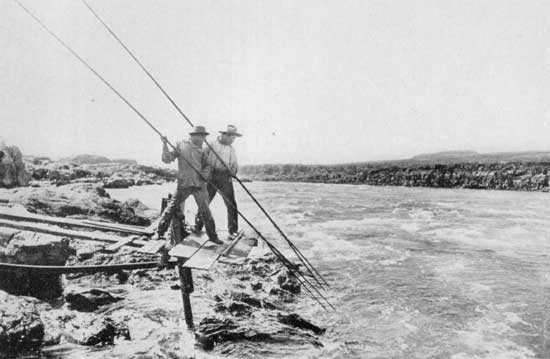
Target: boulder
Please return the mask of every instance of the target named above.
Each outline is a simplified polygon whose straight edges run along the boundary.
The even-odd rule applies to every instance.
[[[5,229],[0,230],[0,262],[19,264],[36,265],[65,265],[65,262],[74,251],[69,245],[69,239],[51,235],[26,231],[20,231]],[[59,276],[41,272],[21,270],[2,274],[0,278],[0,288],[13,294],[34,296],[38,298],[47,299],[58,297],[62,293],[62,289]]]
[[[262,333],[250,328],[240,326],[230,319],[222,319],[210,317],[205,317],[200,323],[197,330],[195,332],[195,338],[200,345],[206,350],[212,350],[215,344],[230,341],[239,341],[243,340],[256,341],[267,340],[271,339],[271,335],[268,333]]]
[[[9,294],[0,290],[0,357],[3,351],[16,351],[22,349],[27,349],[41,345],[44,337],[44,326],[40,316],[40,302],[36,299],[28,297],[20,297]]]
[[[81,345],[93,346],[113,344],[116,338],[130,339],[130,334],[127,326],[114,320],[108,316],[64,310],[65,309],[57,309],[42,313],[42,320],[44,324],[45,332],[45,341],[49,344],[55,344],[60,343],[63,339]]]
[[[290,272],[286,269],[285,272],[279,275],[277,278],[278,283],[281,289],[283,289],[291,293],[295,294],[299,294],[301,290],[301,286],[295,275]]]
[[[92,312],[102,306],[117,302],[123,300],[123,298],[116,296],[114,296],[108,292],[98,289],[92,289],[77,291],[71,291],[65,294],[65,300],[69,305],[71,309],[84,312]]]
[[[293,313],[288,315],[279,313],[277,316],[277,320],[281,323],[294,327],[302,329],[309,330],[313,332],[317,335],[321,335],[325,333],[326,329],[325,328],[321,328],[317,326],[306,320],[297,314]]]
[[[28,186],[31,176],[25,169],[25,165],[23,161],[23,157],[21,151],[15,146],[7,146],[1,143],[0,144],[0,187],[4,187],[8,188],[20,186]]]
[[[217,344],[226,342],[245,341],[279,342],[277,343],[292,342],[303,344],[309,343],[317,347],[324,346],[317,339],[310,334],[287,327],[276,328],[271,331],[266,331],[266,326],[264,322],[261,326],[247,325],[241,322],[236,322],[228,318],[223,319],[212,317],[205,317],[199,324],[194,334],[198,344],[202,346],[205,350],[211,350]]]
[[[136,181],[132,178],[115,177],[111,177],[104,180],[104,188],[128,188],[134,185]]]

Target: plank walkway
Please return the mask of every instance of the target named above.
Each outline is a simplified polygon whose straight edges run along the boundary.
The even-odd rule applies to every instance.
[[[90,229],[128,234],[151,236],[153,232],[149,227],[145,227],[125,225],[114,223],[102,222],[87,220],[82,220],[70,218],[48,216],[31,213],[26,211],[0,208],[0,218],[8,220],[30,222],[45,223]]]
[[[240,232],[240,234],[231,241],[218,245],[208,241],[208,237],[205,233],[193,234],[185,238],[184,242],[175,246],[170,250],[169,255],[180,259],[184,259],[183,267],[201,270],[208,270],[218,261],[223,262],[223,258],[230,259],[225,263],[231,263],[231,260],[243,260],[239,263],[243,262],[257,242],[255,239],[245,238],[244,232]]]
[[[16,221],[0,219],[0,227],[6,227],[29,231],[61,236],[84,240],[89,240],[108,243],[118,243],[123,237],[113,235],[101,232],[81,231],[66,229],[42,223]],[[136,239],[132,242],[139,245],[145,245],[148,241],[145,241]]]

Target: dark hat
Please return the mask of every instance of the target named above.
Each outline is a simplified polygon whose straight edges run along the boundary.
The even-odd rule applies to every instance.
[[[228,125],[226,131],[218,131],[223,134],[232,135],[237,137],[241,137],[242,135],[237,132],[237,127],[233,125]]]
[[[196,126],[192,129],[194,130],[188,134],[192,135],[209,135],[209,134],[206,130],[204,126]]]

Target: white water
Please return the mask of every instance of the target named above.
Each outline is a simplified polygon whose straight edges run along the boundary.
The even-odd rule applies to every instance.
[[[232,343],[231,356],[240,357],[285,358],[289,357],[330,358],[550,358],[548,311],[550,303],[550,194],[541,193],[429,189],[340,185],[253,182],[247,186],[332,285],[327,295],[339,311],[328,313],[304,298],[295,311],[327,328],[327,333],[320,338],[324,345],[321,349],[305,346],[246,343]],[[109,191],[117,199],[138,198],[152,208],[159,207],[161,197],[174,188],[174,184]],[[237,199],[241,209],[265,235],[277,237],[276,232],[242,190],[237,189]],[[219,198],[212,204],[218,227],[226,228],[223,204]],[[194,205],[188,205],[186,211],[191,219]],[[225,357],[220,348],[210,355]]]

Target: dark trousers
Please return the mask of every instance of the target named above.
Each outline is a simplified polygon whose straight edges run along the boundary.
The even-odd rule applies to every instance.
[[[158,235],[162,237],[167,230],[173,217],[179,209],[181,203],[185,201],[190,195],[193,195],[199,211],[200,216],[204,219],[207,234],[210,239],[217,239],[215,223],[208,205],[208,194],[204,187],[182,187],[178,185],[177,189],[164,210],[161,215],[158,226]]]
[[[227,211],[228,229],[229,233],[236,233],[238,230],[238,212],[231,175],[225,171],[219,171],[213,170],[210,182],[207,184],[208,200],[208,204],[212,201],[218,190],[220,191],[226,207]],[[203,223],[207,223],[198,213],[196,217],[196,227],[198,230],[202,229]]]

